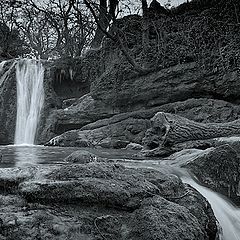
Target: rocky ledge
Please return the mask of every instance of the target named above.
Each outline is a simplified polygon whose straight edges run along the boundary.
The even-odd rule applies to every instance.
[[[92,99],[90,95],[86,95],[73,104],[65,110],[58,110],[50,116],[49,124],[43,131],[44,139],[48,139],[54,136],[56,136],[46,143],[47,145],[60,146],[94,147],[98,146],[106,148],[124,148],[130,143],[143,144],[142,138],[143,139],[147,130],[151,127],[151,123],[150,119],[159,111],[167,113],[176,114],[194,121],[203,123],[216,122],[226,122],[238,119],[240,115],[240,110],[239,106],[220,100],[216,100],[203,98],[197,99],[189,99],[185,101],[170,103],[158,107],[130,112],[120,113],[112,112],[104,106],[99,105],[99,103]],[[74,129],[66,131],[59,135],[59,131],[60,127],[62,130],[72,128]]]
[[[21,168],[0,169],[0,200],[1,204],[0,219],[0,239],[90,239],[137,239],[167,239],[190,239],[195,240],[216,239],[217,233],[216,219],[208,202],[200,194],[187,184],[183,184],[181,180],[176,176],[163,169],[158,171],[144,168],[133,169],[114,162],[104,161],[91,154],[79,152],[66,159],[65,164],[44,166],[36,166]],[[68,161],[78,158],[78,164],[68,163]]]

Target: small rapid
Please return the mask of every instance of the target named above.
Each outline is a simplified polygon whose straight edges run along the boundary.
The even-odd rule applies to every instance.
[[[233,204],[223,196],[205,187],[200,185],[195,181],[191,178],[185,176],[181,178],[183,182],[188,184],[195,188],[199,193],[207,199],[210,204],[217,219],[222,229],[222,233],[220,233],[220,240],[240,240],[240,209]]]
[[[15,136],[15,144],[34,144],[35,137],[42,107],[44,100],[44,90],[43,86],[44,72],[44,68],[40,60],[26,59],[22,59],[17,62],[16,67],[17,94],[17,114]]]
[[[219,223],[219,240],[240,240],[240,208],[236,206],[228,199],[224,196],[220,194],[213,191],[212,190],[197,183],[193,177],[188,173],[186,169],[180,168],[172,165],[173,161],[169,160],[165,161],[158,160],[130,161],[129,160],[124,162],[124,166],[135,168],[148,168],[158,170],[158,169],[162,171],[166,169],[166,172],[176,175],[181,178],[184,183],[188,184],[194,188],[204,197],[205,197],[210,204],[217,219]],[[203,154],[205,152],[202,150],[197,150],[190,154],[186,154],[186,157],[189,161],[194,156]],[[179,161],[182,161],[183,156],[181,155]]]

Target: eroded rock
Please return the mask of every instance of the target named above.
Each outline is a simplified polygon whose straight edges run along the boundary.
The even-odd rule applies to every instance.
[[[10,239],[30,240],[40,237],[55,239],[98,239],[102,236],[117,240],[144,239],[147,235],[151,239],[159,239],[159,235],[164,239],[177,239],[189,235],[190,239],[215,239],[208,236],[217,236],[215,220],[214,216],[209,205],[201,195],[185,184],[176,176],[171,174],[166,170],[157,170],[142,168],[136,169],[125,167],[119,164],[103,162],[89,162],[89,163],[34,167],[1,170],[2,182],[7,183],[16,180],[12,196],[0,198],[0,203],[2,200],[0,219],[2,219],[2,227],[0,233],[3,238]],[[213,224],[209,228],[209,222]],[[88,153],[83,155],[88,157]],[[8,174],[12,172],[12,177]]]
[[[49,124],[52,125],[52,134],[59,134],[56,129],[58,125],[66,126],[65,131],[73,123],[72,127],[76,123],[75,128],[80,128],[82,129],[68,131],[54,138],[46,144],[48,145],[67,146],[90,146],[115,147],[119,148],[119,144],[114,144],[117,142],[126,142],[128,141],[133,143],[142,144],[145,142],[146,138],[142,141],[147,130],[151,127],[150,120],[156,113],[160,111],[168,113],[173,113],[178,115],[200,123],[219,122],[226,122],[236,120],[240,115],[240,110],[238,106],[219,100],[203,99],[190,99],[185,101],[166,104],[159,107],[155,107],[147,110],[141,110],[133,112],[115,114],[118,112],[112,112],[102,105],[95,109],[88,108],[83,111],[78,110],[79,106],[85,102],[83,99],[71,107],[67,111],[59,110],[57,115],[52,120]],[[156,148],[159,144],[159,138],[153,134],[152,136],[155,136],[155,141],[152,137],[149,142],[150,148]],[[98,117],[103,119],[98,120],[91,114],[95,114],[98,113]],[[102,114],[105,110],[110,113],[107,115]],[[93,98],[89,95],[82,98],[89,98]],[[57,125],[54,119],[59,119]],[[116,115],[111,117],[109,114]],[[81,121],[83,122],[79,125],[78,125]]]
[[[200,182],[212,189],[230,198],[234,202],[239,205],[240,203],[239,191],[240,173],[240,160],[237,153],[232,146],[227,144],[215,148],[203,155],[198,157],[192,161],[181,165],[189,169],[196,175]]]
[[[83,150],[79,150],[74,152],[64,159],[65,162],[74,163],[79,163],[83,164],[85,163],[94,162],[98,160],[98,157],[94,154],[93,154],[88,151]]]
[[[186,208],[179,205],[166,200],[160,197],[156,197],[144,200],[140,208],[135,211],[130,222],[131,228],[127,234],[127,238],[135,240],[139,239],[143,240],[148,239],[154,240],[159,239],[167,239],[171,240],[175,239],[179,240],[186,239],[193,240],[197,239],[201,240],[207,239],[207,234],[203,232],[200,226],[197,218],[189,212]]]

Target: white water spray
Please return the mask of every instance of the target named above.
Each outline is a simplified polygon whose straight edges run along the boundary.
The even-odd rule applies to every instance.
[[[16,67],[17,93],[17,115],[15,135],[15,144],[34,144],[35,137],[39,120],[41,110],[43,105],[44,99],[43,78],[44,80],[44,69],[40,61],[36,60],[26,59],[22,59],[17,62]]]

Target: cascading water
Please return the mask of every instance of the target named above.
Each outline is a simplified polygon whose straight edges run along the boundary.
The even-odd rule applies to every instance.
[[[240,209],[235,206],[225,198],[219,194],[214,192],[209,189],[198,184],[192,179],[188,177],[184,177],[182,178],[183,182],[187,183],[193,187],[205,197],[208,201],[212,207],[214,213],[222,229],[222,234],[218,237],[220,237],[220,240],[240,240]]]
[[[181,178],[183,182],[189,184],[194,188],[203,196],[208,200],[219,223],[221,230],[219,234],[219,240],[240,240],[240,208],[231,203],[227,198],[205,187],[198,184],[189,174],[185,169],[180,168],[172,166],[171,165],[172,162],[168,160],[164,161],[152,160],[130,161],[124,160],[124,165],[128,167],[139,168],[148,168],[157,170],[161,169],[162,172],[165,169],[167,173],[171,173]],[[197,150],[195,154],[201,155],[201,151]],[[190,159],[191,157],[188,154],[187,158]]]
[[[44,78],[44,68],[39,60],[26,59],[22,59],[17,62],[16,67],[17,94],[17,114],[15,136],[15,144],[34,144],[35,137],[42,107],[43,106],[44,98],[43,80]]]

